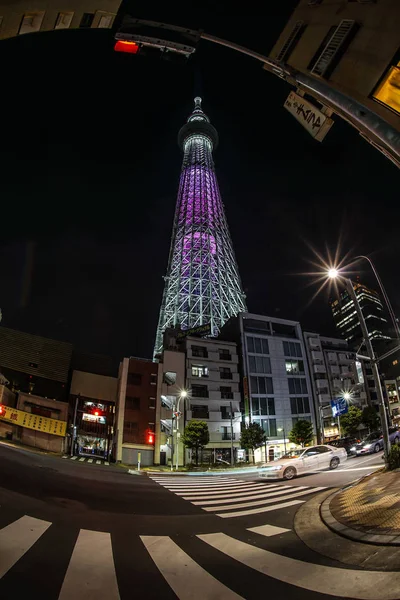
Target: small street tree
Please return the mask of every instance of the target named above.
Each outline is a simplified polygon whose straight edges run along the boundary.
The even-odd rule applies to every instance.
[[[255,463],[255,457],[254,453],[255,449],[259,447],[264,443],[266,439],[266,435],[264,431],[259,424],[255,423],[251,423],[241,431],[240,443],[241,447],[247,450],[252,450],[253,456],[253,463]]]
[[[209,432],[207,423],[204,421],[191,420],[185,427],[184,432],[182,437],[182,441],[185,446],[195,452],[195,456],[196,466],[198,465],[198,456],[199,450],[202,450],[209,442]]]
[[[355,406],[349,406],[348,413],[340,417],[341,426],[345,433],[349,435],[356,435],[359,427],[362,422],[362,413],[361,409]]]
[[[313,440],[314,436],[312,424],[306,420],[298,420],[293,427],[288,436],[290,442],[303,447],[308,444]]]
[[[379,415],[373,406],[365,406],[362,412],[362,423],[368,428],[370,432],[379,429],[380,423],[380,419]]]

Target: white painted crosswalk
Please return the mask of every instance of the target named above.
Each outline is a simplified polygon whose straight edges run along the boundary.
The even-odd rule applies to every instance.
[[[179,600],[239,600],[247,597],[243,592],[246,586],[238,585],[239,580],[247,579],[247,586],[252,584],[255,573],[265,577],[265,586],[270,587],[271,579],[294,588],[298,597],[300,589],[335,598],[351,598],[359,600],[397,600],[400,596],[400,571],[372,571],[317,564],[273,552],[257,545],[257,537],[264,538],[286,534],[290,530],[270,525],[263,525],[247,529],[254,535],[250,543],[222,532],[199,534],[182,542],[181,536],[153,535],[138,535],[138,550],[123,564],[137,571],[150,560],[156,569],[148,580],[149,572],[145,570],[146,599],[152,600],[164,596],[157,591],[153,594],[154,577],[159,577],[161,584],[170,588]],[[51,574],[60,579],[54,596],[46,595],[49,600],[119,600],[129,597],[122,594],[118,580],[121,568],[118,564],[118,555],[115,551],[115,541],[110,533],[81,529],[70,545],[68,567]],[[52,528],[57,526],[49,522],[24,515],[0,529],[0,598],[9,598],[2,588],[3,580],[15,571],[17,576],[13,581],[13,598],[23,597],[17,585],[26,584],[24,569],[29,561],[31,552],[34,569],[32,584],[37,584],[37,573],[48,573],[52,571],[58,554],[49,541],[49,550],[35,555],[35,545],[46,543],[46,535],[53,541]],[[207,553],[211,548],[213,553],[213,573],[209,572]],[[233,569],[237,572],[237,578],[225,576]],[[62,539],[56,551],[62,548]],[[221,570],[222,582],[216,564]]]
[[[109,461],[102,460],[86,457],[71,456],[67,455],[63,455],[62,458],[72,460],[72,461],[85,462],[89,464],[94,464],[108,466],[110,465]]]
[[[222,518],[232,518],[253,515],[278,510],[305,502],[304,496],[321,491],[326,487],[296,486],[268,483],[255,483],[251,481],[241,480],[226,476],[205,477],[171,476],[151,476],[152,480],[194,505],[199,507],[206,512],[213,513]]]

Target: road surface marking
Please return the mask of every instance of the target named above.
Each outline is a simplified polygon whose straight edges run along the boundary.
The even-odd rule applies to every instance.
[[[247,530],[258,534],[261,535],[268,537],[285,533],[292,530],[284,528],[283,528],[271,525],[261,525],[263,526],[259,526],[251,528],[247,528]]]
[[[176,492],[176,495],[185,497],[183,499],[200,499],[202,498],[207,499],[212,497],[221,498],[231,497],[233,492],[242,495],[256,493],[273,489],[277,489],[284,488],[289,489],[293,486],[269,485],[262,484],[260,485],[248,486],[245,491],[238,490],[237,492],[221,491],[211,491],[206,494],[203,492]]]
[[[72,458],[71,456],[71,460],[76,460],[77,458],[77,456],[73,456]]]
[[[252,507],[261,505],[275,503],[278,499],[276,498],[271,498],[266,500],[258,500],[250,502],[243,502],[239,504],[232,504],[227,506],[221,507],[219,506],[207,507],[202,510],[209,512],[220,510],[229,510]],[[325,487],[317,487],[315,488],[310,488],[304,491],[296,492],[286,495],[280,496],[279,500],[291,500],[292,498],[310,494],[318,491],[326,489]]]
[[[197,535],[197,537],[212,547],[239,562],[267,576],[297,587],[338,598],[346,597],[361,600],[395,600],[399,599],[400,581],[400,572],[392,572],[357,570],[339,568],[309,563],[277,554],[237,540],[223,533]]]
[[[180,600],[239,600],[243,598],[221,583],[206,571],[192,559],[172,541],[169,537],[163,536],[140,536],[143,543],[160,572]]]
[[[85,461],[85,458],[81,457],[83,458],[79,458],[79,460],[80,462]]]
[[[214,499],[207,501],[190,502],[194,505],[200,505],[202,506],[209,505],[230,504],[228,503],[234,501],[240,502],[250,500],[259,500],[265,498],[272,498],[271,502],[275,500],[279,501],[281,499],[278,497],[289,493],[286,489],[282,491],[278,491],[259,493],[255,495],[250,496],[238,494],[232,494],[230,499]],[[306,486],[298,486],[297,489],[302,490],[308,489],[309,491],[306,493],[310,493],[314,490]],[[216,510],[223,509],[225,507],[216,507]],[[246,506],[251,506],[252,504],[247,503]],[[293,495],[300,495],[298,494],[290,494]],[[285,499],[289,496],[285,496],[284,500]],[[236,508],[235,506],[231,508]]]
[[[43,534],[52,523],[28,516],[24,516],[0,530],[0,578],[28,551]]]
[[[69,600],[81,598],[87,600],[98,598],[106,598],[110,600],[116,600],[120,599],[115,569],[110,534],[108,533],[81,529],[63,582],[58,600]]]
[[[251,515],[261,513],[273,511],[292,506],[305,502],[300,500],[292,500],[294,501],[285,502],[271,506],[256,508],[255,509],[243,510],[236,512],[232,512],[217,514],[216,516],[223,518],[232,518]]]
[[[202,481],[241,481],[241,480],[228,476],[213,476],[209,477],[203,476],[199,477],[181,476],[150,476],[151,479],[158,481],[178,481],[192,483]]]
[[[109,466],[110,463],[106,461],[105,462],[104,464],[107,466]]]
[[[102,464],[102,461],[98,460],[96,460],[96,464]]]
[[[66,459],[70,457],[66,455],[65,455],[61,457],[64,459]]]
[[[93,459],[88,459],[88,463],[93,463]]]
[[[188,490],[199,491],[203,490],[206,491],[211,489],[216,490],[220,489],[223,490],[247,488],[249,484],[223,484],[209,485],[211,484],[205,485],[195,485],[197,486],[191,485],[185,486],[179,485],[175,486],[169,485],[163,486],[172,491],[181,491]]]

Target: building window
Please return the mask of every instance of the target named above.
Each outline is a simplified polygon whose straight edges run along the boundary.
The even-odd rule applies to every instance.
[[[257,423],[263,429],[266,434],[267,438],[272,437],[276,437],[277,435],[276,419],[272,419],[268,418],[269,419],[253,419],[252,423]]]
[[[302,357],[301,345],[299,343],[293,342],[288,342],[284,341],[283,343],[283,347],[284,355],[290,357]]]
[[[192,351],[192,355],[193,357],[204,358],[208,358],[208,352],[206,347],[202,346],[198,346],[192,345],[191,347]]]
[[[303,21],[297,21],[277,56],[276,55],[276,60],[286,62],[294,50],[296,46],[304,32],[306,26]]]
[[[83,15],[80,23],[79,28],[90,28],[93,22],[94,18],[94,13],[83,13]]]
[[[192,397],[197,397],[208,398],[208,390],[207,386],[201,385],[192,385],[191,394]]]
[[[126,396],[125,404],[125,408],[128,410],[140,410],[140,398],[136,397],[132,397]]]
[[[62,29],[66,29],[70,27],[74,13],[75,12],[60,12],[58,14],[54,28],[55,30]]]
[[[209,419],[209,415],[208,406],[200,405],[191,405],[192,417],[192,418],[199,419]]]
[[[221,398],[226,400],[229,399],[233,399],[233,393],[231,389],[231,387],[227,387],[221,386],[220,388]]]
[[[113,20],[115,15],[111,14],[102,14],[99,21],[98,28],[110,28],[112,25]]]
[[[39,12],[35,12],[25,13],[22,19],[19,31],[20,36],[22,34],[30,33],[39,31],[46,11],[41,11]]]
[[[269,347],[267,339],[255,337],[251,337],[247,336],[247,348],[249,353],[264,354],[269,354]]]
[[[310,63],[308,67],[311,72],[324,78],[328,78],[336,67],[349,46],[360,26],[353,20],[343,19],[338,26],[332,26]]]
[[[275,415],[275,402],[273,398],[256,398],[252,397],[252,415],[261,416],[271,415]]]
[[[230,427],[221,427],[222,437],[222,439],[223,441],[234,440],[235,438],[236,437],[234,432],[232,432]]]
[[[291,408],[291,413],[295,415],[301,414],[310,413],[310,409],[309,398],[307,397],[299,397],[295,398],[290,398]]]
[[[289,394],[308,394],[306,378],[288,378],[289,390]]]
[[[231,361],[232,359],[232,357],[230,351],[227,349],[219,349],[219,359],[222,360],[227,360]]]
[[[288,374],[295,375],[304,374],[304,364],[302,360],[287,360],[285,361],[286,369],[286,373]]]
[[[398,114],[400,114],[400,61],[389,68],[375,90],[372,95],[373,99],[391,109]]]
[[[128,385],[141,385],[142,379],[142,375],[138,373],[128,373],[128,376],[127,381]]]
[[[221,418],[224,419],[230,419],[231,417],[230,407],[224,406],[222,406],[220,407],[221,411]],[[232,412],[232,419],[233,417],[234,416]]]
[[[253,356],[249,355],[249,367],[250,373],[262,373],[271,374],[271,365],[269,357],[257,356]]]
[[[263,394],[261,395],[269,394],[273,394],[273,385],[272,378],[261,377],[251,376],[250,379],[250,386],[252,394]]]
[[[149,409],[155,409],[156,399],[154,397],[150,397],[149,400]]]
[[[192,365],[192,376],[195,377],[208,377],[209,373],[208,372],[208,367],[201,365]]]
[[[232,379],[232,374],[230,368],[226,367],[220,367],[220,378],[223,379]]]
[[[124,432],[123,438],[125,442],[136,442],[138,437],[138,431],[139,431],[137,422],[125,421],[124,422],[124,428],[123,432]]]

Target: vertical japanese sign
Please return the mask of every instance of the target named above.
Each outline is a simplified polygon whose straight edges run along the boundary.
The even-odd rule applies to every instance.
[[[322,141],[330,129],[334,122],[334,121],[318,109],[313,104],[294,92],[290,92],[290,93],[284,104],[284,106],[312,136],[318,141]]]

